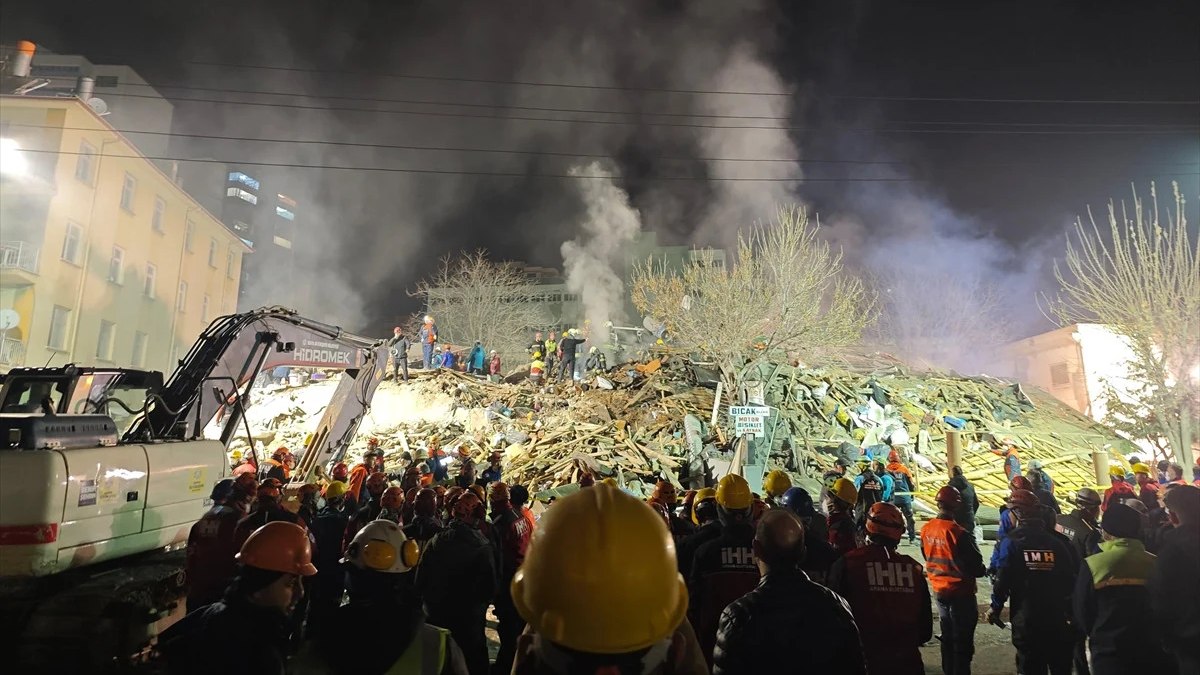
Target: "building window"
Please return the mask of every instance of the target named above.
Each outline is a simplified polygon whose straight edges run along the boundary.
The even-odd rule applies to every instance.
[[[227,190],[227,197],[236,197],[251,204],[257,204],[258,199],[256,195],[240,188],[236,187],[229,187]]]
[[[82,228],[78,225],[74,223],[68,223],[61,254],[62,260],[78,265],[80,261],[80,256],[82,245]]]
[[[148,298],[153,300],[156,296],[156,289],[157,269],[155,265],[147,263],[144,282],[144,295]]]
[[[277,215],[290,221],[294,221],[296,215],[291,211],[280,206],[276,206],[275,209]]]
[[[217,269],[217,255],[218,243],[215,239],[211,239],[208,255],[208,264],[210,268]]]
[[[96,151],[95,147],[83,139],[80,145],[75,172],[75,178],[91,186],[93,180],[94,162]]]
[[[131,364],[135,367],[144,367],[148,345],[148,335],[140,331],[136,331],[134,337],[131,358]]]
[[[234,275],[236,256],[232,249],[227,252],[226,267],[226,278],[231,279],[235,279]]]
[[[112,360],[113,345],[115,333],[116,325],[112,322],[105,320],[101,320],[96,351],[96,357],[101,360],[108,361]]]
[[[286,249],[292,249],[292,243],[290,240],[277,236],[273,236],[273,243],[276,245]]]
[[[208,319],[209,306],[210,302],[210,296],[206,294],[202,299],[201,314],[201,318],[202,322],[207,323]]]
[[[128,173],[125,173],[122,188],[120,203],[121,208],[129,212],[133,213],[133,204],[135,196],[137,183],[136,179]]]
[[[232,229],[240,235],[244,234],[249,233],[251,229],[250,225],[244,222],[238,220],[234,220],[232,224]]]
[[[156,196],[154,202],[154,208],[152,216],[152,228],[155,232],[164,233],[164,226],[163,222],[166,205],[165,201],[160,197]]]
[[[66,347],[68,326],[70,321],[71,310],[67,308],[55,305],[52,310],[47,346],[51,349],[56,350],[64,350]]]
[[[1066,362],[1051,365],[1050,370],[1051,384],[1055,387],[1064,387],[1070,385],[1071,379],[1068,365]]]
[[[180,313],[184,313],[186,308],[188,286],[186,281],[180,281],[178,286],[177,303],[177,311]]]
[[[194,245],[195,223],[190,219],[186,221],[185,236],[185,250],[193,253]]]
[[[125,253],[122,248],[114,246],[112,252],[108,273],[108,281],[119,285],[124,283],[124,259]]]
[[[260,190],[260,182],[245,173],[238,171],[228,173],[228,180],[231,182],[235,182],[246,186],[253,190]]]

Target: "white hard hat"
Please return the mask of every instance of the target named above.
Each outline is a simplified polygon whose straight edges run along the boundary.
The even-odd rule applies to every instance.
[[[423,319],[424,323],[432,323],[433,319],[431,315],[425,315]]]
[[[395,523],[385,520],[375,520],[363,527],[354,537],[340,562],[351,564],[361,569],[367,569],[385,573],[396,574],[408,572],[417,564],[419,557],[419,549],[416,541],[408,539],[401,528]]]

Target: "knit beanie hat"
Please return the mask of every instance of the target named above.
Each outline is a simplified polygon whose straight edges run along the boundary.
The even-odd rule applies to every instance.
[[[1105,532],[1117,538],[1135,538],[1139,536],[1141,527],[1141,515],[1134,509],[1124,504],[1116,503],[1111,504],[1103,516],[1101,525]]]

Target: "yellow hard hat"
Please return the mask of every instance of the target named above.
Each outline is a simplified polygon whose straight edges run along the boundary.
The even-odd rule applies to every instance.
[[[348,486],[343,481],[334,481],[325,488],[324,497],[328,500],[342,497],[348,492]]]
[[[699,522],[694,509],[703,501],[716,498],[716,490],[709,487],[698,489],[693,500],[691,518],[694,524],[699,525]]]
[[[240,461],[244,455],[240,449],[236,449],[231,452],[231,457],[234,462]]]
[[[851,505],[856,504],[858,496],[858,491],[853,482],[846,478],[840,478],[834,482],[831,490],[832,494],[841,500]]]
[[[672,537],[660,515],[636,498],[602,482],[557,501],[538,523],[524,561],[511,582],[512,599],[519,613],[541,637],[566,648],[592,654],[620,654],[645,649],[673,634],[685,617],[688,601],[686,585],[678,570]]]
[[[614,488],[619,488],[618,483],[616,479],[612,477],[607,477],[602,480],[601,483],[610,486]]]
[[[1133,474],[1140,473],[1144,474],[1149,475],[1151,474],[1151,470],[1147,464],[1141,463],[1135,463],[1132,467]]]
[[[1111,465],[1108,472],[1111,477],[1123,477],[1126,475],[1124,470],[1121,466],[1117,465]]]
[[[780,470],[772,470],[764,477],[763,488],[767,494],[773,497],[781,497],[786,491],[792,487],[790,479],[784,471]]]
[[[752,495],[748,484],[743,477],[733,474],[728,474],[719,481],[715,495],[718,505],[728,510],[741,510],[750,508],[752,501]]]

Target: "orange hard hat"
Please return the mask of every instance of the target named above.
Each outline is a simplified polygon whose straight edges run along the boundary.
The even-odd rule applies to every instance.
[[[1011,480],[1009,486],[1012,491],[1021,490],[1032,491],[1032,487],[1030,481],[1024,475],[1016,475]]]
[[[650,500],[647,503],[659,516],[668,527],[670,526],[669,513],[665,504],[660,501]]]
[[[877,502],[869,509],[866,525],[866,529],[869,534],[878,535],[892,541],[898,542],[902,537],[905,531],[905,521],[903,515],[896,505],[886,502]]]
[[[258,485],[257,495],[259,499],[273,499],[278,500],[281,495],[282,484],[278,479],[272,478],[266,478]]]
[[[418,492],[414,500],[413,507],[415,514],[426,517],[432,517],[436,515],[438,499],[438,494],[435,490],[428,488],[424,488]]]
[[[900,462],[900,456],[897,450],[892,449],[889,453],[887,458],[889,462]]]
[[[489,486],[491,491],[490,501],[495,502],[504,502],[510,500],[509,486],[506,483],[499,481],[493,483]]]
[[[1013,489],[1005,504],[1011,509],[1020,512],[1040,506],[1040,502],[1037,497],[1032,491],[1024,489]]]
[[[452,508],[456,500],[465,492],[464,488],[457,486],[452,486],[446,490],[443,500],[443,506],[448,510]]]
[[[403,505],[403,492],[401,488],[393,486],[385,489],[380,500],[381,507],[390,511],[395,511],[400,510]]]
[[[272,455],[272,459],[279,461],[287,459],[290,454],[289,450],[285,447],[281,446],[274,451]]]
[[[937,493],[934,500],[937,504],[946,506],[951,508],[955,508],[961,505],[963,501],[961,493],[957,488],[948,485],[941,488]]]
[[[413,488],[409,488],[409,489],[405,491],[405,503],[409,505],[414,504],[416,499],[420,491],[431,488]]]
[[[257,491],[258,485],[258,481],[255,475],[251,471],[237,475],[234,480],[234,491],[235,495],[239,493],[242,497],[254,495]]]
[[[366,488],[370,491],[375,490],[382,490],[386,489],[388,480],[386,474],[380,472],[376,472],[369,475],[365,483]]]
[[[486,491],[481,485],[476,484],[469,487],[469,491],[475,494],[482,504],[486,500]]]
[[[272,521],[254,531],[247,539],[234,559],[245,566],[265,570],[304,576],[314,575],[317,571],[312,562],[312,548],[306,529],[296,524],[284,521]]]
[[[379,446],[380,442],[379,438],[375,437],[370,437],[367,442],[368,447],[372,447]]]
[[[453,518],[466,521],[474,521],[477,516],[478,510],[482,509],[483,502],[473,490],[468,490],[455,500],[453,505],[451,514]]]
[[[669,505],[673,505],[677,498],[677,492],[672,484],[665,480],[660,479],[656,483],[651,500],[663,503]]]

